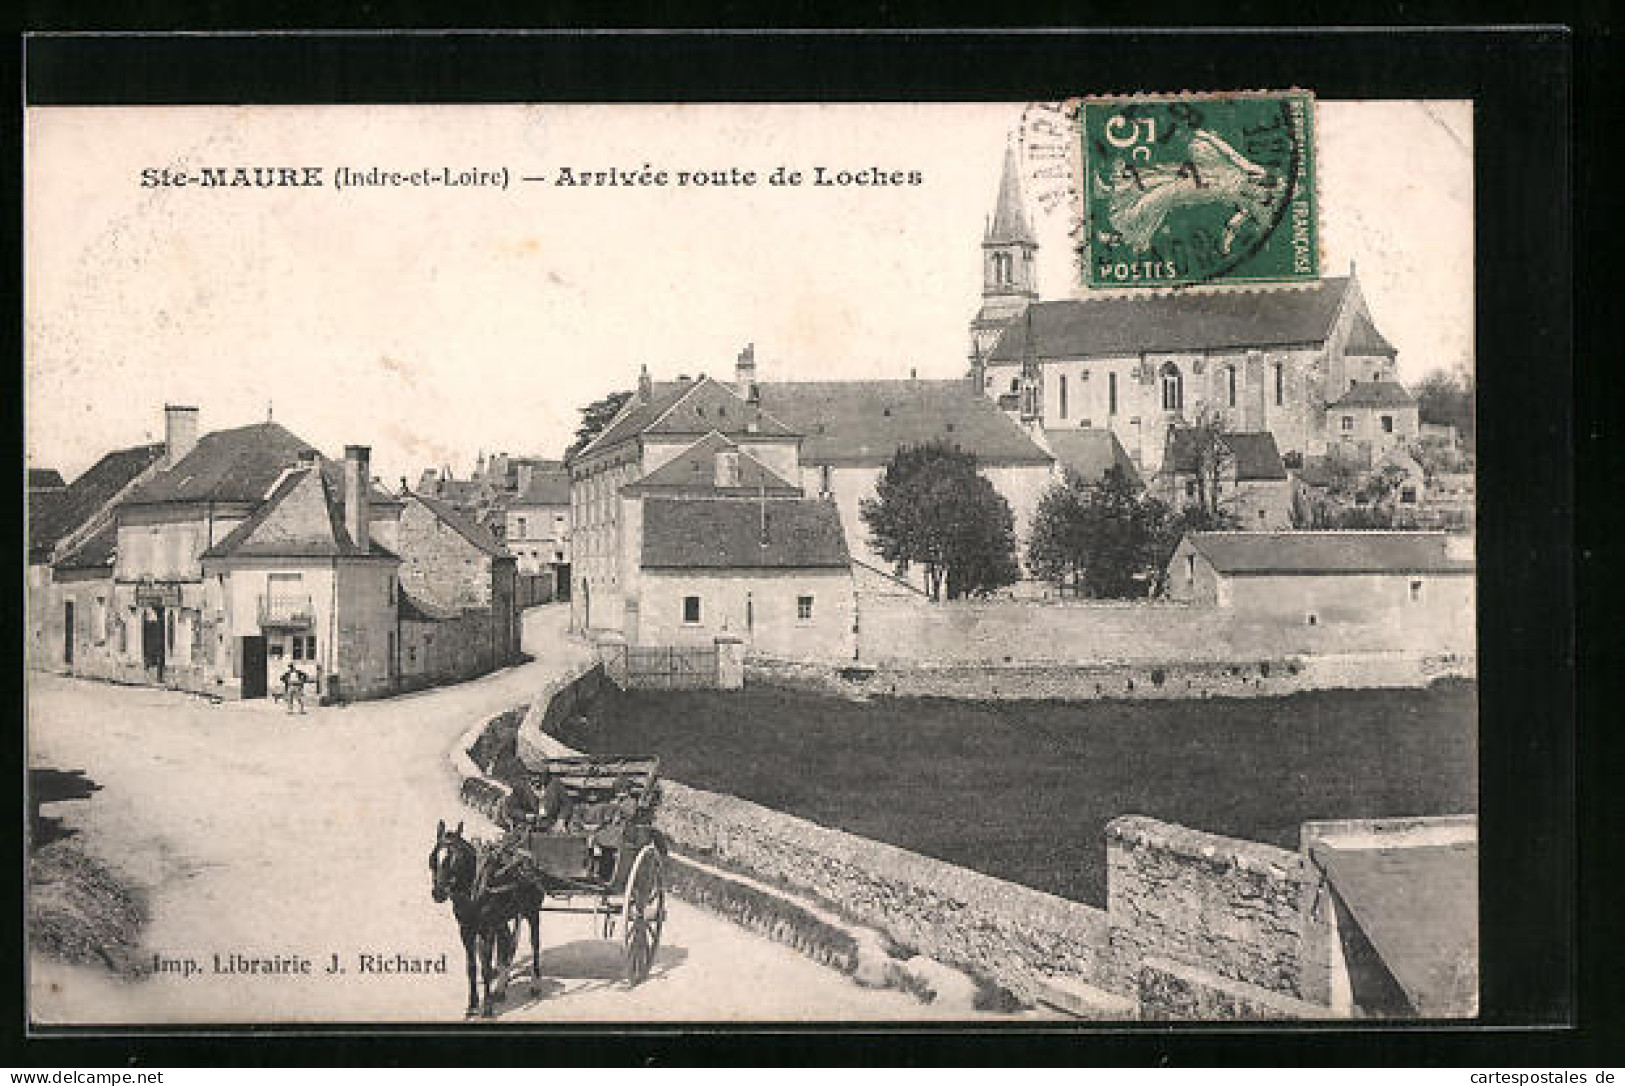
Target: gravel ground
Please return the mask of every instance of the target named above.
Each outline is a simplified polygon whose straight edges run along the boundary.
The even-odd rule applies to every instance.
[[[460,1022],[466,993],[457,931],[448,906],[431,902],[426,861],[437,819],[465,820],[471,833],[491,833],[483,818],[460,806],[446,752],[475,719],[516,706],[587,651],[564,636],[565,610],[554,605],[526,613],[526,646],[535,661],[470,683],[383,701],[288,716],[268,701],[211,705],[183,694],[29,674],[29,764],[82,770],[103,788],[91,800],[56,805],[78,848],[136,888],[151,915],[132,954],[150,969],[155,958],[197,964],[198,975],[158,972],[135,980],[121,979],[102,965],[72,964],[34,953],[30,965],[31,1015],[38,1023]],[[534,996],[519,982],[499,1022],[888,1020],[973,1017],[967,1006],[928,1006],[901,992],[870,990],[712,915],[674,901],[652,978],[634,990],[621,983],[619,946],[597,940],[590,916],[544,915],[541,983]],[[217,974],[213,962],[233,955],[302,957],[311,961],[311,976]],[[366,973],[360,955],[447,960],[445,974]],[[325,972],[335,954],[345,972]]]

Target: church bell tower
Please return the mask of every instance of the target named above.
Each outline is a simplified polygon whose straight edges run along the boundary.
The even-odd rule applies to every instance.
[[[1038,243],[1026,214],[1014,146],[1007,146],[994,212],[985,229],[982,244],[983,287],[981,307],[970,325],[970,358],[972,379],[985,392],[984,360],[1010,321],[1024,314],[1030,304],[1038,299],[1035,260]]]

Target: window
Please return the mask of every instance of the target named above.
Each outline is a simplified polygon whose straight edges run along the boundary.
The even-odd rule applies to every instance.
[[[175,613],[171,610],[165,611],[166,643],[166,651],[173,653],[175,649]]]
[[[1381,428],[1384,433],[1393,433],[1393,417],[1385,415],[1381,417]]]
[[[1401,487],[1400,499],[1403,504],[1414,504],[1416,501],[1417,493],[1414,485],[1407,485]]]
[[[292,639],[292,660],[315,661],[316,657],[316,636],[295,635]],[[393,642],[391,642],[390,655],[393,656]],[[394,636],[392,632],[390,636],[392,640]]]
[[[1177,366],[1170,361],[1163,368],[1161,372],[1162,406],[1164,411],[1179,411],[1182,407],[1182,376]]]
[[[1351,432],[1354,427],[1354,418],[1346,415],[1341,418],[1341,429],[1346,432]]]
[[[517,518],[517,535],[520,539],[526,537],[527,531],[527,518],[522,515]]]
[[[1063,373],[1059,377],[1058,385],[1059,399],[1059,417],[1066,420],[1068,412],[1068,380],[1067,375]]]
[[[825,464],[820,466],[820,493],[827,495],[832,493],[832,465]]]
[[[1237,400],[1237,378],[1235,366],[1226,366],[1227,405],[1232,408],[1236,406]]]
[[[1186,555],[1186,583],[1188,587],[1194,584],[1195,563],[1195,559],[1194,555]]]
[[[1020,381],[1018,377],[1013,377],[1010,382],[1010,387],[1009,391],[1012,393],[1017,393],[1020,389]]]
[[[1412,580],[1409,584],[1409,597],[1412,602],[1418,602],[1421,598],[1423,583],[1421,580]]]
[[[1357,386],[1357,379],[1351,378],[1349,382],[1349,386],[1351,389]]]
[[[1318,616],[1312,612],[1307,614],[1306,619],[1306,624],[1310,626],[1314,626],[1318,625]]]
[[[701,601],[699,596],[685,596],[683,600],[683,623],[689,625],[698,625],[701,621]]]
[[[388,598],[388,603],[393,607],[397,602],[397,594],[396,596],[397,584],[395,579],[392,575],[388,580],[387,584]]]
[[[1194,479],[1185,481],[1185,494],[1188,500],[1196,498],[1196,481]]]
[[[1380,372],[1373,371],[1371,380],[1374,382],[1378,381],[1382,378]]]
[[[1118,375],[1113,371],[1109,376],[1108,384],[1109,414],[1115,415],[1118,411]]]
[[[1274,388],[1275,404],[1281,407],[1284,403],[1284,366],[1280,363],[1276,363],[1273,368],[1274,372]]]
[[[797,597],[797,617],[799,622],[811,622],[813,615],[814,596],[809,595],[802,595]]]

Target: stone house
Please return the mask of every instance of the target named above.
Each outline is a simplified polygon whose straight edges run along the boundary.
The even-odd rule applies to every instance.
[[[400,668],[405,686],[423,685],[446,678],[465,678],[516,662],[521,653],[516,561],[486,529],[438,498],[408,491],[401,496],[403,507],[398,520],[396,542],[400,556],[402,645]]]
[[[1241,619],[1282,628],[1347,625],[1384,628],[1395,648],[1472,651],[1475,629],[1475,568],[1472,537],[1441,532],[1355,530],[1276,532],[1191,532],[1177,546],[1167,570],[1168,595],[1175,600],[1224,609]]]
[[[1421,436],[1417,401],[1397,380],[1374,380],[1352,384],[1345,393],[1326,407],[1327,430],[1343,455],[1354,449],[1371,458],[1379,457],[1396,448],[1402,449],[1417,443]]]
[[[1226,451],[1219,461],[1217,481],[1217,507],[1235,515],[1239,526],[1249,530],[1275,531],[1292,528],[1293,487],[1271,433],[1265,432],[1226,432],[1219,437]],[[1187,427],[1170,428],[1167,435],[1168,448],[1161,459],[1162,467],[1155,478],[1157,495],[1174,508],[1181,509],[1197,504],[1201,493],[1197,478],[1201,456],[1194,431]]]
[[[166,444],[158,442],[109,452],[66,487],[28,494],[28,563],[26,597],[28,620],[27,655],[31,667],[71,669],[87,644],[83,629],[101,627],[97,616],[109,606],[114,535],[113,510],[123,495],[170,463]],[[69,584],[89,587],[66,589]]]
[[[563,598],[568,595],[570,580],[570,486],[568,473],[560,466],[550,469],[521,468],[520,475],[524,485],[505,504],[503,512],[505,527],[503,542],[516,559],[518,572],[523,576],[547,576],[550,580],[548,598]]]

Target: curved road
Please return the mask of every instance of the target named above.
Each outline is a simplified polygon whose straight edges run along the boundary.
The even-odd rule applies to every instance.
[[[460,805],[446,752],[476,718],[519,705],[588,650],[564,634],[566,609],[550,605],[526,613],[525,643],[534,661],[458,686],[290,717],[269,702],[210,704],[185,694],[29,674],[30,765],[83,770],[103,788],[91,799],[50,808],[78,833],[74,840],[147,890],[153,918],[143,934],[145,957],[197,963],[198,974],[159,973],[134,981],[34,957],[30,977],[32,1018],[37,1022],[460,1022],[465,993],[460,943],[448,906],[430,901],[427,860],[437,819],[466,820],[469,832],[490,832],[488,822]],[[870,990],[715,916],[674,901],[652,978],[633,990],[620,981],[620,947],[597,940],[592,916],[543,915],[541,985],[516,982],[499,1022],[898,1019],[972,1016],[967,1006],[928,1006],[901,992]],[[312,974],[260,976],[214,972],[215,955],[226,965],[233,954],[307,958]],[[445,974],[363,973],[361,956],[446,959]],[[335,953],[345,972],[325,972]]]

